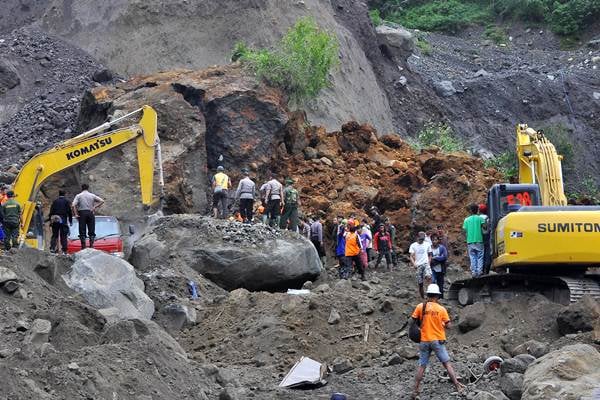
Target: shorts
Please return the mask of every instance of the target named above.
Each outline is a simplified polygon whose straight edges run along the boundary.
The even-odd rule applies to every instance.
[[[423,284],[425,278],[427,277],[431,278],[432,276],[432,272],[430,267],[429,264],[421,264],[416,266],[416,275],[417,283],[419,284]]]
[[[430,342],[421,342],[419,345],[419,365],[424,366],[428,365],[429,359],[432,351],[434,352],[438,359],[442,364],[450,361],[450,358],[446,349],[445,345],[439,341],[432,341]]]

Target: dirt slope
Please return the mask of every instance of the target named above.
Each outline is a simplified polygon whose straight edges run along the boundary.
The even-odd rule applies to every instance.
[[[254,46],[267,46],[273,44],[300,16],[313,15],[320,25],[336,34],[340,43],[340,68],[333,73],[334,88],[323,93],[315,104],[310,107],[309,113],[314,123],[323,124],[332,129],[342,121],[356,119],[370,123],[385,133],[393,130],[391,113],[386,95],[380,87],[372,66],[361,45],[352,33],[336,21],[336,15],[347,11],[323,0],[292,1],[286,2],[267,0],[230,0],[217,2],[202,0],[164,2],[159,0],[141,2],[121,0],[102,1],[84,0],[69,1],[54,0],[40,22],[43,29],[61,36],[87,51],[116,71],[126,75],[155,72],[175,68],[201,68],[229,62],[232,48],[237,41],[244,41]],[[366,20],[366,6],[353,3],[352,7],[360,7]]]

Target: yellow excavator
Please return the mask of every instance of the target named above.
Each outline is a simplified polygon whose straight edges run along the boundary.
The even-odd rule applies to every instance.
[[[164,188],[160,142],[157,131],[157,113],[152,107],[146,105],[141,108],[56,145],[49,149],[32,157],[21,169],[12,186],[17,200],[22,206],[22,221],[19,238],[19,243],[32,247],[41,247],[38,239],[40,233],[30,229],[32,219],[37,212],[40,216],[41,211],[40,207],[36,207],[36,197],[43,182],[51,176],[131,141],[136,140],[137,153],[142,201],[145,206],[149,206],[155,203],[153,196],[154,164],[156,155],[159,172],[158,183],[160,187],[160,196],[162,200]],[[139,122],[129,127],[107,131],[115,125],[137,114],[142,114]]]
[[[568,206],[564,190],[562,171],[562,158],[542,131],[537,131],[524,124],[518,124],[516,148],[518,160],[519,184],[496,184],[488,192],[487,204],[490,234],[488,242],[483,244],[489,249],[490,256],[484,266],[485,276],[453,282],[449,289],[449,299],[456,299],[462,306],[476,301],[497,300],[513,296],[517,293],[536,292],[544,295],[553,301],[563,304],[574,302],[586,294],[600,298],[600,276],[587,272],[600,266],[600,206]]]

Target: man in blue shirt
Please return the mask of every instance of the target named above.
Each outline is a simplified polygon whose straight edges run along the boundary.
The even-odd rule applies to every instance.
[[[432,259],[431,263],[432,275],[432,282],[438,285],[441,293],[440,298],[443,298],[444,288],[444,278],[446,273],[447,265],[448,253],[446,247],[442,244],[440,239],[437,234],[431,234],[432,246]]]

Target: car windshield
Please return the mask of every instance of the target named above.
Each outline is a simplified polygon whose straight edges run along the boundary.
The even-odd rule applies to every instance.
[[[95,216],[95,227],[96,239],[108,236],[120,236],[121,233],[118,221],[113,217],[109,217]],[[74,218],[73,220],[73,224],[70,228],[69,239],[79,239],[79,229],[78,220]]]

